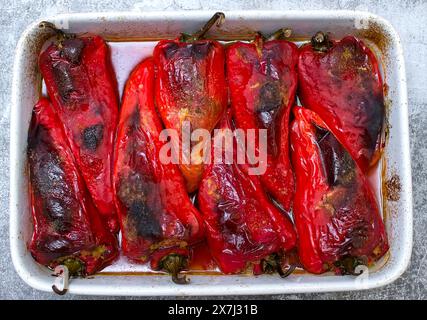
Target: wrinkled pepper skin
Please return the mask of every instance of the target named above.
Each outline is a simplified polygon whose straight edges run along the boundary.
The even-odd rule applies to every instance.
[[[227,107],[227,93],[224,66],[225,56],[223,46],[216,41],[206,40],[199,40],[191,42],[182,42],[178,39],[160,41],[155,47],[153,55],[157,69],[156,88],[156,101],[158,110],[165,127],[177,130],[180,137],[184,121],[189,121],[192,131],[201,128],[212,132]],[[188,192],[195,191],[201,178],[204,164],[190,163],[190,159],[184,155],[180,164],[180,168],[185,178]],[[179,151],[181,159],[182,141],[180,138],[179,146],[175,146],[175,150]],[[192,152],[193,159],[200,159],[200,155]]]
[[[380,137],[384,115],[384,102],[382,81],[377,60],[371,50],[360,40],[352,36],[348,36],[339,41],[330,41],[326,38],[327,43],[322,51],[317,51],[311,43],[301,47],[298,66],[299,84],[299,98],[304,106],[316,112],[326,123],[333,133],[350,154],[365,174],[379,159],[379,152]]]
[[[254,273],[261,260],[273,254],[291,250],[296,244],[296,234],[288,217],[277,209],[269,200],[263,189],[257,176],[249,175],[246,167],[238,165],[235,160],[232,164],[210,162],[205,169],[198,193],[198,201],[199,207],[205,221],[208,244],[212,255],[223,273],[232,274],[243,272],[252,264]],[[219,127],[223,130],[231,129],[231,112],[227,113],[220,122]],[[214,155],[214,142],[212,142],[212,158]],[[236,149],[236,142],[234,138],[234,149]],[[226,151],[223,146],[223,158]]]
[[[111,177],[112,173],[112,157],[115,131],[118,118],[118,99],[115,78],[110,61],[109,48],[103,39],[97,35],[92,37],[83,37],[64,40],[61,45],[55,44],[50,45],[41,55],[39,59],[40,70],[45,81],[48,93],[63,125],[73,153],[95,205],[112,232],[117,232],[119,227],[117,216],[114,206]]]
[[[29,246],[30,252],[37,262],[52,268],[60,264],[66,265],[71,275],[91,275],[110,264],[118,256],[118,247],[116,238],[107,230],[91,200],[77,167],[63,130],[49,100],[42,98],[34,107],[28,140],[28,158],[30,178],[30,189],[31,209],[34,228],[31,242]]]
[[[273,40],[262,42],[259,37],[252,43],[246,43],[238,42],[229,46],[226,52],[227,77],[230,90],[231,104],[237,127],[244,129],[267,129],[268,140],[267,149],[267,170],[261,177],[262,183],[267,192],[272,195],[288,212],[291,206],[294,189],[294,178],[290,162],[289,147],[289,122],[290,110],[294,103],[297,85],[298,48],[295,44],[284,40]]]
[[[299,239],[299,252],[300,260],[307,271],[318,274],[330,270],[334,270],[338,273],[353,273],[356,265],[363,264],[368,265],[383,256],[388,251],[388,242],[384,226],[375,197],[366,178],[344,147],[338,141],[320,117],[310,110],[300,107],[294,107],[295,119],[291,126],[292,161],[296,177],[296,191],[293,210],[295,222]]]
[[[116,205],[120,218],[122,234],[122,248],[125,255],[136,262],[145,262],[150,261],[153,269],[161,269],[162,259],[170,255],[179,255],[189,260],[189,251],[188,246],[203,239],[204,233],[203,221],[198,211],[193,205],[186,191],[185,182],[176,164],[163,164],[159,157],[159,151],[163,143],[159,140],[162,124],[156,112],[154,102],[154,67],[152,58],[148,58],[139,64],[132,72],[126,84],[123,97],[116,141],[113,181]]]

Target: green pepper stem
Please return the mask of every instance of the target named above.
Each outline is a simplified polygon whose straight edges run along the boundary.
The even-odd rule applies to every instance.
[[[215,23],[218,28],[224,21],[225,17],[224,13],[220,12],[216,12],[209,20],[200,30],[193,34],[184,34],[186,33],[181,34],[181,41],[188,42],[196,41],[204,38],[205,34],[212,28]]]
[[[277,266],[274,257],[271,255],[261,260],[261,266],[263,273],[270,274],[274,273],[277,270]]]
[[[61,290],[56,287],[56,285],[52,285],[52,289],[56,294],[61,295],[65,295],[67,293],[68,289],[65,288]]]
[[[285,272],[282,268],[282,267],[279,255],[275,254],[271,254],[266,258],[262,260],[262,262],[261,266],[264,273],[273,274],[271,273],[277,272],[280,276],[281,278],[285,278],[291,274],[296,268],[296,265],[291,264]]]
[[[270,40],[280,40],[288,38],[292,35],[292,30],[289,28],[281,28],[269,35],[267,38],[268,42]]]
[[[311,39],[311,44],[314,50],[317,51],[323,52],[327,52],[332,45],[331,40],[330,42],[329,37],[327,34],[320,31],[318,31]]]
[[[286,271],[285,272],[279,264],[278,272],[281,278],[285,278],[292,274],[296,268],[296,265],[290,265]]]
[[[258,55],[261,56],[263,47],[265,41],[276,40],[280,40],[291,37],[292,31],[292,30],[288,28],[282,28],[269,35],[270,36],[265,36],[260,32],[259,31],[255,33],[255,37],[253,41],[255,45]]]
[[[61,47],[64,40],[71,38],[72,38],[76,35],[70,34],[68,34],[61,30],[57,28],[56,27],[53,23],[47,21],[43,21],[39,23],[39,27],[43,29],[48,29],[52,31],[56,34],[56,37],[58,42],[58,46]]]
[[[180,271],[187,267],[187,258],[181,255],[175,254],[170,254],[162,259],[160,262],[160,268],[172,275],[172,281],[177,284],[184,285],[182,284],[187,284],[191,281],[184,275],[179,275]]]
[[[76,258],[68,258],[63,261],[62,260],[62,265],[64,265],[68,268],[70,277],[71,276],[77,276],[83,274],[84,265],[83,262]]]
[[[336,262],[335,261],[335,266],[339,269],[341,270],[342,274],[347,275],[360,276],[363,272],[363,270],[360,270],[360,272],[356,273],[355,270],[357,266],[362,265],[366,265],[366,261],[363,257],[359,257],[347,256]]]
[[[67,293],[70,276],[69,268],[65,265],[59,265],[55,267],[55,269],[53,275],[59,278],[62,278],[63,283],[63,287],[62,289],[58,289],[57,285],[56,287],[57,282],[56,279],[54,284],[52,285],[52,289],[55,293],[59,295],[63,295]]]

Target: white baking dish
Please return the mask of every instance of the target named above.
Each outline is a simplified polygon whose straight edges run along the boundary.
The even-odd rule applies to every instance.
[[[382,62],[384,77],[387,85],[386,96],[388,109],[387,118],[389,133],[381,166],[383,173],[378,175],[381,179],[380,185],[387,186],[379,190],[382,198],[382,206],[390,242],[390,252],[382,261],[359,277],[326,275],[318,276],[298,272],[283,280],[274,275],[252,276],[191,275],[191,284],[182,286],[173,284],[168,276],[156,275],[143,275],[143,268],[130,265],[123,259],[99,275],[86,279],[72,279],[68,292],[82,294],[111,295],[219,295],[246,294],[268,294],[354,290],[378,287],[393,282],[405,271],[410,259],[412,244],[412,203],[411,172],[409,146],[407,93],[404,64],[401,45],[398,35],[388,22],[372,14],[352,11],[245,11],[225,12],[226,20],[220,30],[213,31],[211,35],[219,39],[228,40],[247,37],[254,31],[271,32],[281,27],[291,27],[296,40],[307,39],[318,30],[330,32],[335,39],[348,34],[356,35],[366,40]],[[26,154],[26,139],[32,107],[40,95],[40,76],[37,65],[37,57],[44,42],[50,35],[40,30],[36,21],[23,33],[17,48],[14,68],[11,116],[10,149],[10,235],[12,258],[15,268],[23,280],[33,287],[41,290],[50,291],[54,278],[50,276],[51,272],[35,263],[27,249],[32,230],[27,191]],[[137,41],[151,41],[163,38],[173,38],[183,31],[189,32],[196,31],[214,12],[187,11],[183,12],[152,12],[69,14],[57,16],[47,20],[74,33],[97,33],[109,40],[123,39]],[[140,56],[131,57],[122,67],[128,69],[146,54],[139,44]],[[121,46],[116,44],[113,48],[113,61],[115,49]],[[126,80],[119,77],[119,84]]]

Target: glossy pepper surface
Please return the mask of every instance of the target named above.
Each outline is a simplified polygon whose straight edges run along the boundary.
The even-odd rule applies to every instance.
[[[29,249],[35,260],[44,265],[53,268],[58,265],[66,265],[71,275],[91,275],[111,263],[118,254],[117,240],[105,227],[87,191],[76,165],[63,130],[49,100],[42,98],[33,109],[33,114],[28,137],[28,155],[30,178],[30,189],[31,207],[34,229]]]
[[[296,245],[296,234],[290,221],[286,214],[279,211],[269,200],[264,192],[257,176],[249,175],[245,166],[237,164],[235,156],[237,140],[233,139],[234,157],[231,164],[226,161],[226,153],[231,151],[223,143],[222,156],[223,161],[212,161],[205,169],[198,193],[198,204],[205,221],[208,244],[212,255],[223,273],[229,274],[243,272],[252,265],[254,272],[261,266],[264,272],[268,272],[269,267],[281,272],[281,268],[276,265],[272,256],[289,251]],[[219,131],[216,135],[216,139],[232,132],[230,112],[221,120],[219,128],[224,131]],[[214,146],[216,142],[212,141],[212,159],[214,159]],[[273,259],[273,266],[269,263]]]
[[[293,210],[295,222],[299,239],[299,252],[300,260],[307,271],[314,273],[320,273],[330,270],[334,270],[338,273],[354,273],[355,267],[359,264],[368,265],[383,256],[388,251],[388,243],[384,226],[375,197],[367,179],[346,150],[335,137],[329,128],[316,113],[301,107],[294,107],[295,119],[292,124],[291,131],[292,160],[296,178],[296,191]]]
[[[192,36],[183,35],[175,40],[161,40],[155,47],[153,55],[157,69],[156,88],[156,102],[159,113],[166,128],[175,129],[181,138],[181,132],[186,122],[191,131],[199,129],[213,130],[223,114],[227,105],[227,94],[224,65],[224,50],[221,44],[216,41],[201,39],[206,31],[219,19],[223,19],[223,14],[216,14],[201,31]],[[187,189],[190,193],[196,189],[201,178],[203,167],[202,161],[203,155],[198,152],[199,149],[193,149],[194,141],[190,146],[190,154],[186,153],[183,144],[183,140],[179,138],[179,144],[174,147],[180,158],[180,168],[186,181]]]
[[[339,41],[329,40],[327,35],[319,32],[313,38],[310,44],[306,44],[300,48],[300,52],[298,68],[299,76],[299,97],[304,106],[313,110],[324,120],[332,132],[348,151],[365,174],[379,157],[379,148],[380,136],[384,115],[384,101],[382,80],[377,60],[371,50],[360,40],[352,36],[348,36]]]
[[[289,156],[289,122],[290,110],[294,103],[297,85],[298,48],[295,44],[281,39],[265,41],[259,34],[253,43],[238,42],[229,46],[226,52],[227,77],[230,91],[231,104],[237,127],[244,129],[266,129],[268,138],[267,149],[267,170],[261,177],[261,181],[266,191],[270,194],[282,205],[285,210],[290,210],[294,189],[294,179]],[[281,30],[275,34],[279,36],[285,31]]]
[[[117,210],[120,218],[122,234],[122,246],[124,254],[132,260],[140,262],[150,261],[153,269],[162,269],[171,273],[175,282],[182,283],[183,279],[178,277],[178,272],[187,266],[190,257],[189,246],[203,238],[204,232],[203,222],[198,211],[193,205],[186,192],[185,183],[177,165],[170,163],[163,163],[159,153],[163,144],[158,138],[163,127],[154,107],[154,67],[152,58],[148,58],[138,65],[132,72],[125,87],[116,141],[114,172],[113,176]]]
[[[114,206],[111,177],[112,173],[112,156],[115,130],[118,119],[118,99],[115,78],[110,62],[109,48],[103,39],[98,36],[71,38],[66,35],[62,35],[63,39],[51,45],[40,55],[39,64],[42,75],[45,81],[48,93],[63,125],[74,156],[96,207],[111,231],[117,232],[119,226]]]

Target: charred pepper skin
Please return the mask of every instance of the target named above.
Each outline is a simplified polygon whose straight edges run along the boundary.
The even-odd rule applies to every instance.
[[[304,106],[316,112],[326,123],[333,133],[350,154],[365,174],[378,161],[379,155],[380,136],[385,112],[382,80],[377,60],[371,50],[360,40],[352,36],[348,36],[339,41],[328,40],[328,36],[320,32],[313,36],[312,43],[301,46],[298,66],[299,86],[299,98]]]
[[[123,97],[116,141],[114,169],[113,179],[114,183],[115,201],[121,224],[122,236],[122,248],[125,255],[132,260],[138,262],[145,262],[150,261],[153,269],[163,269],[172,273],[164,264],[167,259],[180,258],[181,268],[185,268],[189,258],[189,246],[203,239],[204,233],[203,221],[198,211],[193,205],[186,191],[185,182],[177,165],[171,163],[167,164],[162,163],[159,157],[159,152],[163,144],[158,138],[163,128],[155,109],[154,100],[155,71],[152,58],[148,58],[139,64],[132,72],[126,84]]]
[[[375,197],[369,183],[350,155],[335,137],[327,125],[320,118],[317,114],[308,109],[296,106],[293,111],[295,118],[291,126],[292,161],[296,177],[296,191],[293,210],[295,222],[299,239],[299,252],[300,260],[306,270],[318,274],[332,269],[341,274],[353,273],[357,264],[363,264],[368,265],[382,257],[389,248],[385,229]]]
[[[198,193],[198,204],[205,222],[208,243],[212,254],[222,272],[226,274],[233,274],[243,272],[252,262],[254,272],[259,273],[258,266],[271,255],[287,252],[295,246],[296,240],[296,234],[289,219],[272,204],[263,190],[258,177],[249,175],[247,171],[248,167],[238,165],[235,160],[231,165],[223,162],[218,163],[212,162],[205,169]],[[220,122],[219,128],[223,130],[231,130],[231,112],[227,113]],[[214,158],[213,141],[211,154]],[[234,141],[234,150],[237,143]],[[228,151],[223,150],[223,155]]]
[[[91,37],[66,38],[49,46],[39,57],[39,66],[47,88],[48,93],[63,125],[71,148],[94,203],[112,233],[118,232],[119,227],[117,215],[114,206],[111,176],[112,170],[114,136],[118,119],[118,97],[115,77],[112,69],[108,47],[104,40],[98,36]]]
[[[184,42],[183,38],[192,36],[183,36],[175,40],[161,40],[155,47],[153,55],[154,61],[157,68],[156,87],[156,102],[158,110],[165,127],[177,130],[180,137],[184,121],[189,121],[191,130],[202,129],[213,130],[223,114],[227,106],[227,94],[224,65],[225,57],[224,50],[221,44],[216,41],[206,40],[200,40],[194,37],[189,42]],[[203,164],[191,162],[187,156],[183,154],[180,168],[185,178],[188,192],[192,192],[196,190],[203,171]],[[183,148],[182,142],[180,138],[179,145],[174,148],[181,155]],[[192,151],[192,157],[201,162],[201,156]]]
[[[30,177],[30,188],[31,210],[34,228],[29,250],[36,261],[43,265],[53,268],[58,265],[62,264],[67,266],[71,275],[79,275],[84,276],[93,274],[111,263],[118,255],[118,246],[116,238],[106,229],[87,191],[67,142],[64,132],[49,100],[45,98],[41,98],[34,108],[28,139],[28,161]]]
[[[285,40],[276,40],[264,41],[259,34],[253,43],[238,42],[229,46],[226,51],[227,76],[230,92],[231,104],[237,127],[244,129],[267,129],[268,138],[267,151],[267,170],[261,177],[261,181],[266,191],[282,205],[285,210],[290,211],[294,189],[294,178],[290,162],[289,147],[289,121],[290,111],[295,99],[297,84],[298,49],[295,44]]]

